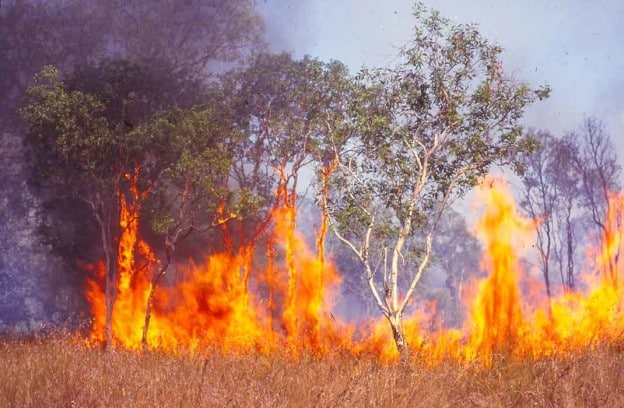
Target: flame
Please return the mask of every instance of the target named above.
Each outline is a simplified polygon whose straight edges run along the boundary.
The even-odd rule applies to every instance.
[[[534,229],[531,221],[523,219],[518,213],[509,193],[504,186],[493,186],[494,180],[489,182],[490,188],[482,187],[480,192],[487,211],[477,225],[477,234],[483,243],[486,257],[483,261],[485,269],[489,271],[489,276],[479,283],[479,288],[470,314],[471,318],[470,338],[467,350],[468,358],[478,357],[486,361],[490,359],[493,353],[511,348],[518,339],[518,330],[522,325],[523,318],[520,300],[519,276],[520,272],[519,261],[514,249],[517,242],[529,242]]]
[[[247,246],[234,251],[233,245],[226,245],[225,252],[209,255],[201,265],[193,262],[176,267],[177,280],[156,287],[153,311],[147,338],[148,348],[170,350],[203,348],[234,352],[257,351],[263,353],[286,349],[295,357],[306,351],[321,354],[328,352],[328,343],[323,338],[336,337],[331,331],[329,294],[340,281],[336,269],[308,247],[305,241],[295,230],[295,206],[283,205],[276,207],[272,213],[273,225],[267,251],[268,262],[266,267],[250,271],[255,247]],[[120,193],[120,231],[117,264],[116,294],[113,312],[113,337],[116,344],[131,350],[141,350],[146,307],[152,283],[152,277],[157,267],[155,257],[147,244],[138,238],[139,194],[136,189],[136,178],[132,178],[133,186],[130,190],[130,200]],[[99,342],[104,340],[106,305],[101,283],[104,279],[104,265],[100,262],[89,268],[95,277],[87,282],[87,296],[94,318],[91,337]],[[218,214],[218,225],[227,222],[220,207]],[[262,292],[270,292],[268,302],[261,297]],[[140,266],[137,262],[137,257],[145,261]],[[229,214],[227,220],[236,218],[235,214]]]
[[[335,352],[374,356],[386,364],[399,358],[388,323],[383,317],[359,326],[342,322],[333,315],[331,297],[338,293],[341,279],[330,258],[325,258],[326,219],[321,219],[315,251],[296,230],[297,208],[283,183],[276,193],[276,203],[263,245],[251,245],[235,249],[230,238],[222,252],[209,255],[203,262],[177,262],[173,273],[155,289],[152,318],[147,337],[148,348],[170,351],[183,350],[218,351],[232,353],[287,353],[296,358],[308,353],[328,357]],[[447,329],[440,320],[434,303],[417,305],[403,320],[404,331],[414,359],[435,366],[446,361],[489,366],[499,354],[515,359],[561,356],[601,344],[619,341],[624,331],[620,252],[624,230],[624,194],[610,194],[605,227],[595,249],[589,252],[595,268],[583,274],[584,286],[576,291],[567,291],[548,299],[530,270],[523,269],[521,254],[530,254],[538,222],[522,217],[516,209],[512,195],[501,180],[488,179],[480,189],[478,199],[485,209],[476,226],[476,233],[484,248],[482,266],[489,276],[474,283],[464,302],[467,306],[466,320],[462,329]],[[148,245],[139,238],[138,215],[142,195],[136,188],[137,174],[127,177],[133,186],[126,195],[120,194],[118,271],[112,329],[115,345],[134,350],[140,350],[147,301],[158,262]],[[92,340],[104,341],[106,306],[103,289],[104,263],[86,266],[92,277],[87,283],[87,296],[93,316]],[[221,208],[217,214],[220,226],[237,217]]]

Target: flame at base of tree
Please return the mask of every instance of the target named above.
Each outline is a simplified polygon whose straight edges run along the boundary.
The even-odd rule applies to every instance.
[[[227,352],[256,352],[266,353],[285,349],[295,357],[304,351],[325,354],[330,344],[325,338],[337,338],[330,323],[331,313],[328,294],[335,290],[340,279],[334,267],[312,252],[294,228],[295,208],[277,208],[272,215],[274,225],[267,255],[270,260],[267,266],[251,270],[251,279],[247,280],[248,269],[253,265],[254,247],[243,247],[236,253],[227,252],[212,254],[201,264],[178,265],[174,282],[165,283],[156,288],[152,315],[147,338],[148,347],[152,349],[176,350],[183,349],[217,349]],[[154,256],[148,246],[138,238],[137,210],[121,196],[119,255],[117,262],[118,277],[113,312],[113,336],[115,343],[132,350],[141,350],[146,307],[152,283],[151,274],[157,266]],[[105,338],[106,303],[103,288],[105,266],[101,262],[92,268],[94,277],[87,282],[87,296],[93,316],[92,339],[103,342]],[[270,302],[265,298],[271,293]]]
[[[311,250],[294,228],[295,208],[284,206],[273,211],[273,226],[261,267],[252,262],[256,248],[244,247],[236,253],[223,252],[211,255],[201,264],[177,265],[175,280],[169,280],[157,288],[147,342],[150,349],[217,351],[232,353],[258,352],[265,354],[286,352],[295,357],[308,353],[327,357],[334,352],[373,355],[383,362],[391,362],[399,358],[388,322],[381,318],[359,327],[340,322],[331,313],[330,297],[337,294],[340,277],[336,269],[324,256],[324,239],[318,238],[316,251]],[[462,363],[476,362],[488,366],[498,354],[516,359],[561,356],[605,343],[624,341],[624,294],[618,278],[622,268],[619,256],[624,230],[624,194],[612,194],[605,231],[596,250],[591,252],[596,270],[584,274],[585,287],[584,291],[570,292],[548,299],[521,266],[517,252],[520,247],[530,248],[537,222],[523,218],[517,212],[511,195],[499,181],[488,181],[481,189],[480,201],[486,209],[476,229],[484,248],[483,266],[489,275],[474,284],[471,298],[463,300],[468,308],[464,328],[447,330],[435,317],[435,305],[425,305],[403,319],[404,332],[413,356],[426,364],[435,365],[447,361]],[[115,344],[131,350],[141,349],[145,313],[155,259],[147,245],[139,239],[134,200],[122,200],[120,222],[122,229],[112,332]],[[88,281],[87,294],[93,316],[92,339],[104,342],[106,305],[103,289],[104,268],[102,263],[92,266],[94,278]],[[324,223],[319,234],[325,234]]]

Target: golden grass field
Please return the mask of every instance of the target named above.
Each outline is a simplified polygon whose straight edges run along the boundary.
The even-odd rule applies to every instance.
[[[117,350],[102,350],[88,347],[66,336],[29,339],[5,338],[0,341],[0,407],[304,407],[552,407],[624,407],[624,348],[613,346],[569,356],[565,359],[513,362],[500,357],[489,369],[451,364],[429,368],[413,363],[380,365],[373,359],[336,356],[319,359],[305,358],[295,362],[286,357],[251,355],[193,355],[175,356],[152,352],[143,354]]]

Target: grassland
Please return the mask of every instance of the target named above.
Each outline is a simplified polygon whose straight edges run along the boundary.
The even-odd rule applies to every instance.
[[[559,359],[517,362],[501,359],[488,369],[449,364],[433,368],[422,367],[418,363],[381,365],[372,359],[337,356],[320,359],[304,358],[295,362],[287,357],[251,355],[194,355],[175,356],[152,352],[143,354],[116,350],[105,351],[88,347],[66,337],[20,339],[0,339],[0,407],[196,407],[368,407],[525,407],[529,406],[550,407],[624,407],[624,350],[611,346]]]

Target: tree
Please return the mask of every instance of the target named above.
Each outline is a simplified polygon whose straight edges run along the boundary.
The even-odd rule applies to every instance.
[[[574,160],[573,164],[580,181],[580,195],[583,207],[589,212],[591,221],[596,230],[598,236],[608,236],[607,216],[612,198],[611,193],[618,190],[620,186],[621,167],[618,160],[616,150],[602,123],[597,118],[588,118],[582,122],[578,130],[567,135],[570,145],[575,149]],[[611,259],[607,267],[613,283],[617,283],[616,259]]]
[[[558,205],[559,197],[557,178],[559,173],[555,167],[558,163],[554,152],[555,144],[552,135],[543,132],[536,134],[536,138],[541,144],[541,148],[528,156],[524,164],[525,170],[521,176],[523,187],[523,199],[521,204],[532,219],[539,220],[539,227],[537,231],[537,240],[536,244],[542,273],[548,298],[552,297],[551,280],[551,271],[552,255],[556,250],[555,245],[555,209]]]
[[[32,131],[29,141],[32,149],[35,166],[43,177],[41,184],[53,195],[66,191],[71,197],[82,201],[88,205],[99,228],[100,242],[105,261],[107,316],[107,343],[111,342],[110,326],[114,294],[113,290],[116,273],[114,267],[115,245],[114,236],[117,229],[118,195],[125,187],[125,174],[133,171],[140,153],[127,138],[118,137],[117,133],[111,130],[105,117],[101,116],[105,106],[92,95],[76,91],[68,91],[60,80],[58,71],[49,67],[35,78],[35,86],[29,89],[29,94],[34,100],[23,109],[24,118],[30,123]]]
[[[370,290],[379,308],[390,323],[397,348],[403,356],[409,352],[402,326],[402,316],[431,258],[433,237],[442,213],[453,198],[461,196],[478,183],[494,162],[517,164],[514,159],[535,147],[532,138],[517,124],[527,105],[548,95],[548,88],[533,89],[504,75],[500,59],[501,49],[487,41],[474,26],[454,24],[434,11],[427,14],[423,6],[417,6],[414,13],[417,22],[412,43],[401,52],[401,62],[394,68],[362,71],[360,75],[361,90],[354,114],[355,137],[343,146],[336,146],[338,167],[332,176],[331,193],[323,206],[336,235],[359,258]]]
[[[142,134],[138,138],[148,138],[152,144],[158,146],[157,150],[151,149],[155,160],[165,161],[167,165],[154,180],[145,208],[147,213],[143,218],[149,221],[152,230],[163,238],[164,253],[152,274],[146,306],[142,338],[143,349],[147,349],[147,339],[155,293],[159,282],[167,272],[172,261],[178,245],[193,233],[203,233],[222,225],[238,217],[238,213],[244,212],[245,201],[240,199],[241,195],[231,189],[228,181],[231,168],[231,147],[228,142],[237,142],[231,139],[227,127],[219,117],[218,111],[211,107],[205,107],[200,110],[183,110],[175,108],[157,114],[146,123],[137,128],[136,133]]]
[[[56,69],[48,67],[35,77],[35,85],[27,90],[31,99],[22,112],[30,127],[27,145],[32,158],[31,184],[39,193],[47,209],[56,208],[56,213],[45,212],[41,221],[50,221],[54,232],[58,214],[63,214],[63,219],[79,231],[85,223],[83,216],[89,213],[95,222],[94,236],[87,234],[75,234],[74,239],[97,238],[100,242],[97,254],[105,259],[106,337],[108,346],[112,340],[111,326],[116,284],[120,276],[116,266],[123,253],[121,236],[129,230],[136,228],[141,207],[163,172],[175,164],[181,154],[179,140],[163,133],[145,131],[146,125],[154,116],[178,99],[185,100],[179,89],[188,89],[181,78],[163,76],[161,72],[149,70],[146,66],[121,60],[108,62],[78,70],[72,78],[62,82]],[[153,120],[160,124],[164,116],[157,116]],[[204,144],[192,141],[205,148]]]
[[[575,280],[575,271],[579,269],[575,266],[578,258],[576,251],[580,240],[577,231],[581,219],[580,208],[580,183],[574,167],[575,156],[574,141],[565,136],[559,140],[555,139],[555,145],[553,150],[554,160],[551,171],[558,189],[558,205],[555,209],[555,216],[558,227],[558,232],[556,236],[555,259],[559,266],[560,277],[565,289],[574,290],[576,285]]]
[[[253,244],[277,214],[285,225],[286,252],[285,257],[288,284],[284,302],[284,312],[286,329],[289,339],[296,340],[303,331],[295,315],[296,301],[300,288],[296,287],[300,280],[297,276],[295,253],[291,250],[294,246],[298,199],[301,192],[300,178],[305,169],[319,168],[333,161],[333,153],[323,154],[331,139],[341,137],[339,133],[346,114],[345,107],[349,97],[351,82],[345,66],[338,62],[325,63],[306,56],[300,60],[295,60],[288,54],[259,54],[251,58],[247,66],[227,74],[223,78],[223,93],[231,112],[231,117],[237,131],[241,135],[233,166],[233,178],[236,187],[261,200],[256,202],[256,208],[260,207],[265,216],[260,216],[249,235]],[[268,242],[269,258],[276,257],[272,242]],[[269,292],[269,305],[273,305],[273,294]]]
[[[101,123],[101,130],[108,133],[109,137],[124,143],[141,142],[141,136],[135,130],[141,124],[151,119],[152,115],[174,105],[189,107],[201,101],[201,86],[184,78],[168,74],[167,70],[159,67],[154,68],[124,60],[111,60],[95,65],[87,65],[76,68],[75,73],[62,83],[57,79],[54,90],[52,84],[35,88],[39,94],[30,101],[53,110],[60,108],[54,105],[54,91],[66,96],[72,93],[76,95],[87,95],[97,102],[99,111],[91,114],[107,123]],[[42,147],[43,140],[32,137],[25,142],[35,157],[31,163],[29,182],[40,197],[43,207],[41,212],[42,218],[40,228],[46,239],[70,264],[80,257],[87,257],[92,253],[93,242],[99,233],[83,220],[89,218],[90,209],[66,194],[54,183],[50,183],[46,174],[38,170],[37,165],[49,165],[43,158],[55,154],[46,146]],[[146,180],[160,172],[166,164],[167,148],[153,143],[149,145],[152,150],[160,149],[141,169],[142,178]],[[42,116],[44,112],[37,112],[38,118],[50,122],[56,118]],[[68,118],[76,114],[68,107],[65,113]],[[44,101],[43,92],[47,90],[52,92]],[[72,149],[88,148],[84,146],[71,146]],[[124,156],[123,152],[113,152],[117,154]],[[148,154],[145,148],[142,153]]]
[[[540,144],[540,148],[526,158],[523,165],[524,171],[521,177],[523,188],[523,198],[521,204],[528,216],[539,221],[536,246],[548,298],[552,295],[552,272],[558,269],[561,281],[565,288],[570,290],[574,288],[575,264],[575,250],[577,245],[576,228],[580,211],[580,178],[574,164],[577,163],[575,141],[569,137],[557,138],[546,132],[541,131],[535,135]]]

